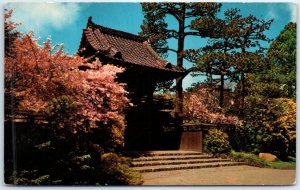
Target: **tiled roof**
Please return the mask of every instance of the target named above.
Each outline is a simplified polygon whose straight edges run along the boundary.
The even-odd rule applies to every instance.
[[[176,72],[185,72],[185,70],[181,68],[176,67],[159,57],[157,54],[148,43],[146,38],[125,32],[112,29],[95,24],[91,21],[90,17],[86,29],[84,29],[84,33],[87,43],[89,43],[96,52],[100,52],[101,55],[124,62],[131,64],[149,67],[159,69]]]

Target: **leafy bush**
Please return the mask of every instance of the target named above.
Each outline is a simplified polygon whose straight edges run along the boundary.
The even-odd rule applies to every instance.
[[[209,130],[204,139],[204,149],[206,152],[217,153],[225,153],[230,151],[231,149],[231,147],[228,139],[228,135],[225,133],[221,131],[216,129],[211,129],[213,130]]]
[[[282,98],[272,99],[263,98],[261,97],[250,96],[246,99],[247,104],[246,109],[244,120],[245,121],[244,125],[236,129],[239,130],[240,139],[244,139],[244,143],[240,144],[245,146],[243,151],[249,151],[254,153],[265,152],[269,152],[276,155],[280,160],[286,160],[288,155],[295,156],[296,136],[296,103],[291,99]]]
[[[75,114],[75,110],[74,105],[70,97],[64,95],[51,99],[48,104],[48,105],[45,110],[45,114],[48,121],[51,125],[57,126],[61,126],[69,124],[69,122],[73,122],[72,121],[70,118],[72,117],[72,114]]]
[[[14,179],[14,183],[20,185],[49,185],[50,183],[50,178],[49,180],[50,176],[48,175],[45,175],[41,176],[35,179],[29,179],[25,177],[19,176],[19,177]]]
[[[264,160],[260,158],[254,154],[250,153],[238,152],[231,151],[229,154],[229,156],[238,161],[241,161],[246,162],[250,165],[260,167],[266,167],[268,166],[267,161]]]
[[[11,137],[10,132],[6,130],[5,135],[5,183],[19,185],[136,185],[141,183],[141,178],[139,173],[129,169],[130,161],[113,153],[104,153],[104,149],[98,144],[90,144],[97,142],[90,133],[77,135],[73,134],[65,135],[65,133],[53,135],[58,131],[46,126],[37,125],[35,126],[21,126],[16,128],[16,152],[17,157],[15,162],[12,162],[12,153],[6,150],[11,150]],[[19,167],[14,171],[13,163]],[[6,129],[12,126],[7,124]]]
[[[103,167],[103,171],[105,171],[105,174],[106,182],[111,185],[120,185],[124,184],[131,185],[141,185],[143,181],[142,182],[140,173],[134,170],[129,168],[130,162],[129,164],[129,160],[123,157],[119,157],[117,154],[113,153],[106,153],[101,156],[102,165]]]

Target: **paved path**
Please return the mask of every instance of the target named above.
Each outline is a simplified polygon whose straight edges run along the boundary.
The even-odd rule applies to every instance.
[[[169,171],[159,172],[143,173],[142,175],[144,179],[144,185],[291,185],[294,183],[295,179],[296,170],[281,170],[277,169],[261,168],[249,166],[233,166],[231,167],[207,168],[201,169],[189,170],[185,170]]]

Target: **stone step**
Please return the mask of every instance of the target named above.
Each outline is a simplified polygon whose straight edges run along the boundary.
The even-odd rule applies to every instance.
[[[166,165],[171,165],[188,164],[192,164],[205,163],[222,162],[227,162],[232,161],[229,159],[215,158],[212,158],[208,159],[193,159],[175,160],[169,160],[151,161],[144,161],[132,162],[132,167],[138,167],[149,166]]]
[[[130,157],[137,157],[144,156],[142,157],[151,156],[172,156],[189,155],[203,155],[203,153],[202,152],[190,151],[180,151],[176,150],[172,151],[173,150],[170,150],[166,151],[128,151],[123,154]]]
[[[183,164],[177,165],[179,164],[170,165],[166,165],[148,166],[138,167],[134,167],[134,169],[142,173],[151,172],[167,171],[176,170],[195,169],[205,168],[220,167],[233,166],[246,165],[246,163],[242,162],[216,162],[214,163],[207,163],[189,164]]]
[[[157,161],[172,160],[183,160],[200,159],[206,159],[215,158],[211,155],[206,154],[202,154],[200,155],[183,155],[177,156],[179,155],[163,156],[149,156],[136,158],[132,158],[132,161],[135,162],[153,161]]]

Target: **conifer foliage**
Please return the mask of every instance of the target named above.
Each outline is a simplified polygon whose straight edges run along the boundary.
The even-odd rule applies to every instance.
[[[142,3],[142,8],[145,18],[141,27],[142,29],[141,35],[145,37],[149,38],[151,44],[154,49],[160,54],[166,56],[169,51],[176,53],[177,59],[177,66],[183,68],[183,60],[186,56],[185,55],[185,46],[184,48],[185,41],[188,36],[209,37],[214,33],[210,31],[214,29],[214,25],[209,25],[209,27],[202,27],[195,30],[194,27],[196,25],[200,22],[212,23],[215,17],[221,6],[221,4],[217,3]],[[175,113],[180,123],[180,118],[182,117],[183,109],[183,92],[182,83],[183,77],[176,79],[176,90]],[[168,16],[176,20],[177,25],[178,23],[178,28],[170,28],[166,19]],[[178,45],[176,49],[173,49],[168,46],[167,41],[169,39],[175,39]]]

